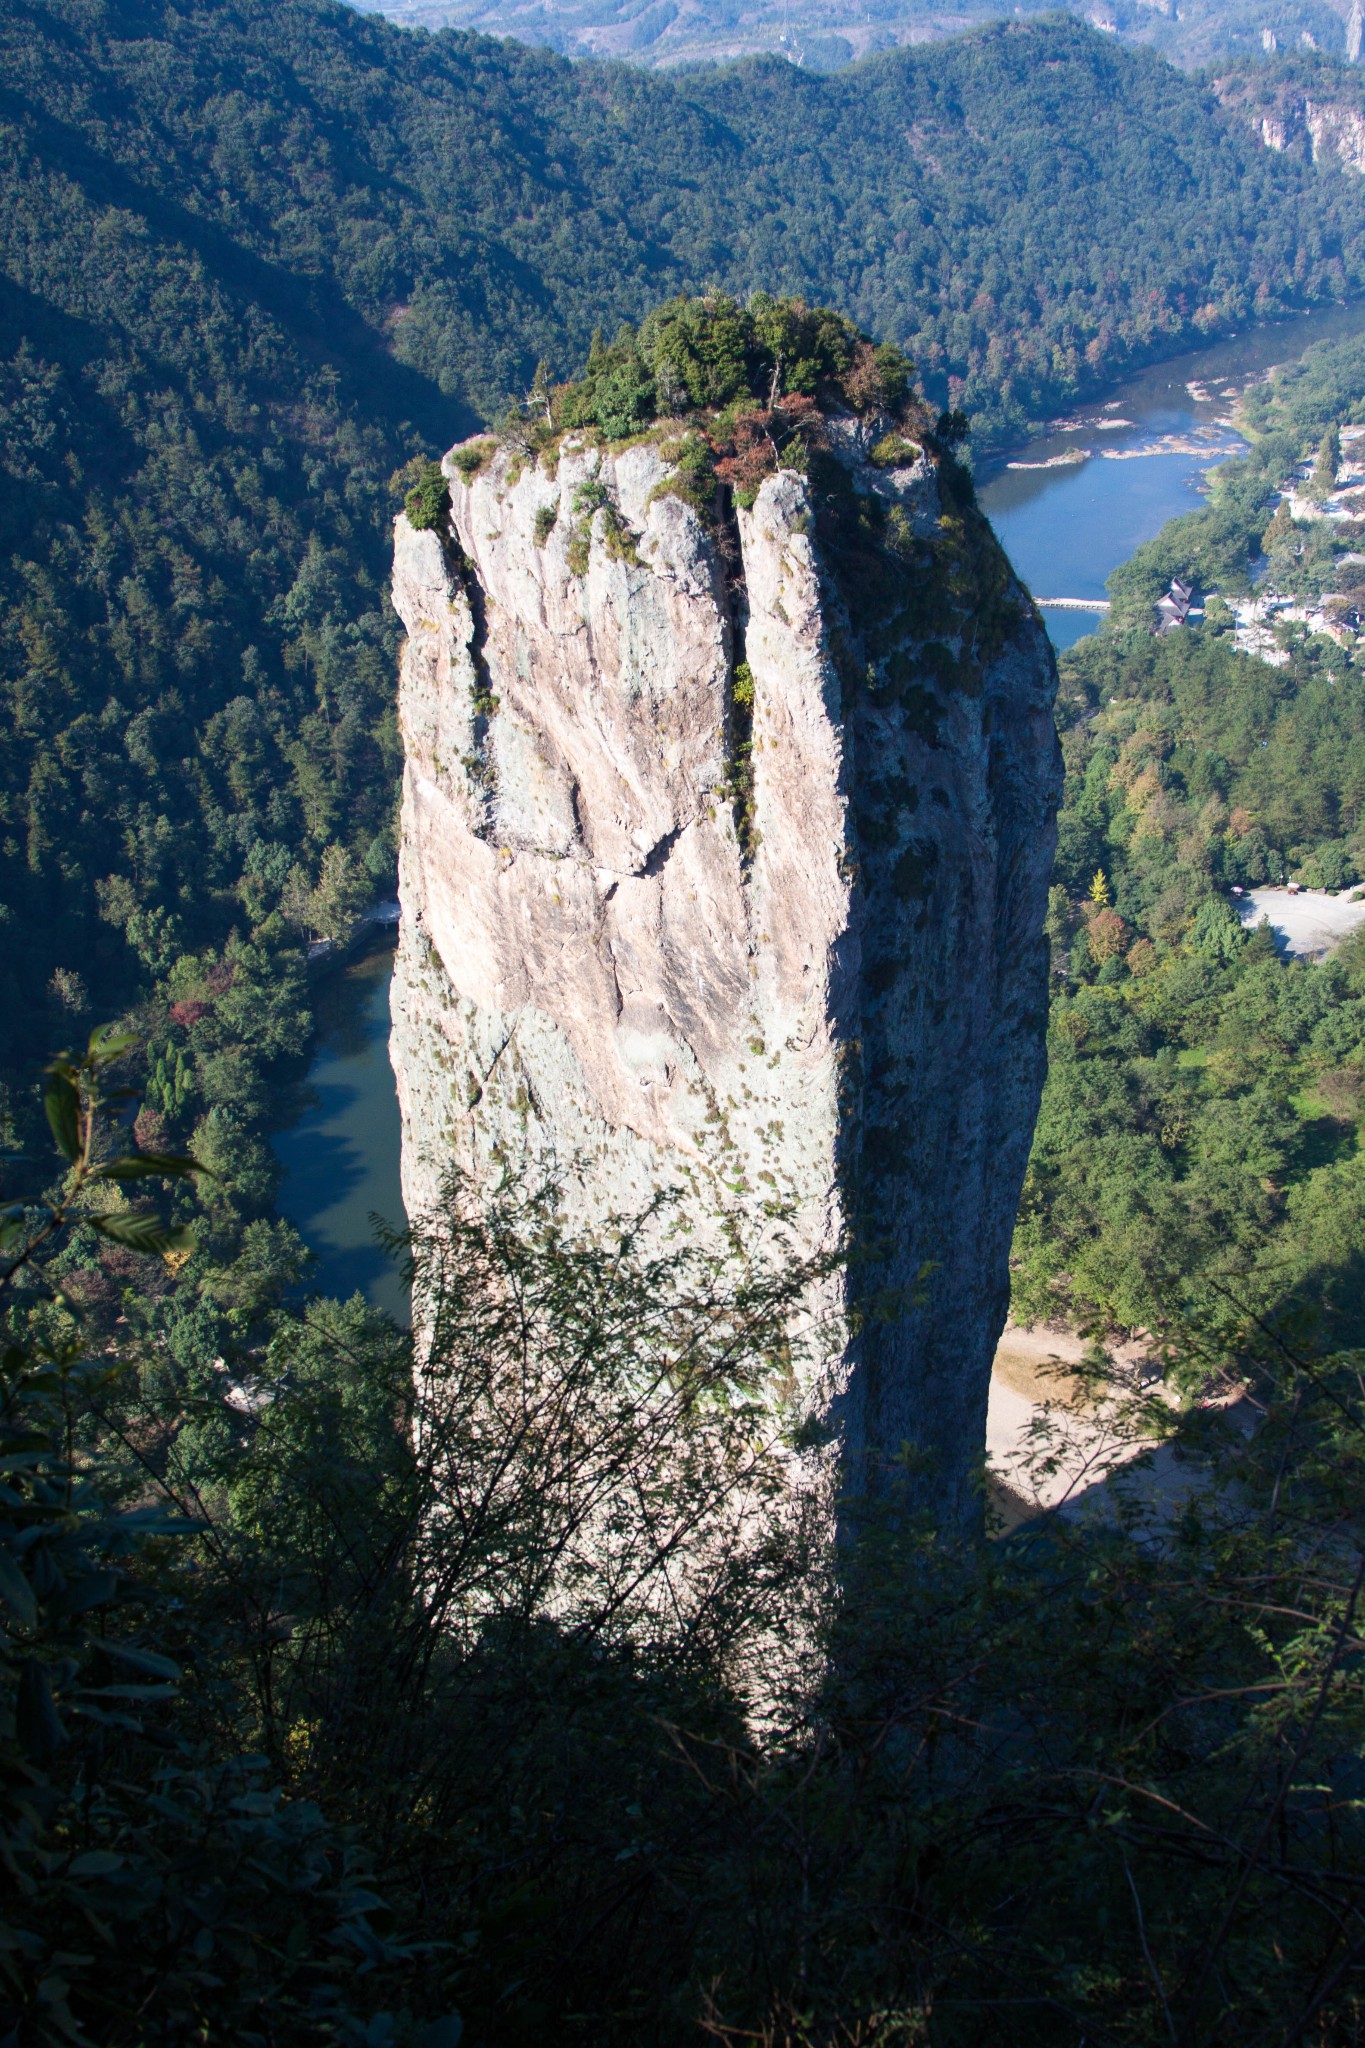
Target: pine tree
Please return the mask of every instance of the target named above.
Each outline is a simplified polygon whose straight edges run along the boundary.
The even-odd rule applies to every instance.
[[[1322,437],[1308,495],[1320,502],[1326,499],[1334,489],[1340,461],[1340,437],[1338,429],[1334,423]]]
[[[530,390],[527,396],[527,408],[533,414],[540,414],[547,426],[552,424],[549,371],[547,362],[543,358],[538,361]]]

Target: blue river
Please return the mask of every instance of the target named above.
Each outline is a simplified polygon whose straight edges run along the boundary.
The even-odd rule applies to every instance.
[[[405,1322],[408,1315],[407,1291],[396,1266],[376,1241],[374,1218],[398,1230],[406,1225],[399,1178],[400,1129],[393,1071],[388,1054],[391,947],[381,941],[378,948],[345,968],[326,970],[313,992],[317,1034],[297,1120],[274,1135],[273,1144],[282,1169],[278,1208],[303,1234],[316,1259],[308,1277],[309,1289],[348,1299],[358,1290],[375,1306]]]

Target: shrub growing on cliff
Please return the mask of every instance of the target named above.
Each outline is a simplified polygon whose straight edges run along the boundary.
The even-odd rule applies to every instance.
[[[551,416],[556,429],[597,425],[608,439],[624,439],[661,417],[725,413],[752,401],[770,409],[785,397],[814,398],[859,413],[878,410],[899,411],[911,394],[912,364],[893,344],[874,346],[844,315],[797,298],[757,294],[746,307],[723,293],[675,299],[648,315],[637,332],[625,326],[609,348],[596,343],[582,378],[558,387],[551,396]]]
[[[921,451],[917,443],[908,439],[902,434],[892,431],[881,437],[870,450],[869,459],[874,466],[888,470],[911,465],[919,458]]]
[[[678,440],[665,440],[660,445],[660,453],[671,466],[667,475],[655,488],[655,494],[675,496],[691,507],[704,522],[712,519],[715,513],[716,487],[715,454],[706,436],[694,429]]]
[[[445,531],[450,511],[449,484],[439,463],[429,461],[423,464],[421,474],[405,498],[405,512],[410,524],[417,530]]]
[[[451,460],[465,481],[470,482],[492,457],[498,443],[490,438],[484,438],[459,447],[452,452]]]

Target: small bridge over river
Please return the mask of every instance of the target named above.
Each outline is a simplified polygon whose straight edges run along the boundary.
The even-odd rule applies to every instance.
[[[1108,614],[1111,601],[1105,600],[1063,597],[1037,597],[1034,601],[1040,609],[1050,609],[1085,612],[1100,615]]]

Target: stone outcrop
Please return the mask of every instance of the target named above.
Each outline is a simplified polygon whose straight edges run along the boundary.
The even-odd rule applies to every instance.
[[[449,536],[397,523],[393,594],[406,628],[399,707],[406,755],[392,1050],[402,1110],[404,1200],[413,1219],[434,1208],[449,1164],[492,1178],[508,1164],[559,1174],[570,1210],[588,1221],[672,1188],[702,1228],[721,1215],[753,1238],[783,1204],[804,1247],[831,1247],[847,1232],[869,1249],[855,1285],[900,1289],[898,1306],[835,1351],[795,1398],[827,1419],[848,1460],[917,1442],[929,1456],[929,1496],[947,1521],[969,1516],[984,1437],[990,1359],[1006,1313],[1008,1245],[1042,1079],[1047,974],[1041,932],[1059,778],[1051,709],[1056,673],[1046,637],[955,466],[910,447],[891,471],[866,459],[882,423],[828,422],[829,453],[815,479],[784,469],[764,480],[751,507],[703,515],[688,500],[677,426],[618,451],[567,436],[550,464],[509,450],[447,464],[453,513]]]
[[[1320,94],[1286,80],[1263,81],[1255,71],[1236,73],[1214,84],[1222,104],[1249,124],[1260,141],[1270,150],[1316,164],[1334,164],[1355,175],[1365,174],[1365,108],[1357,79],[1346,77]]]

